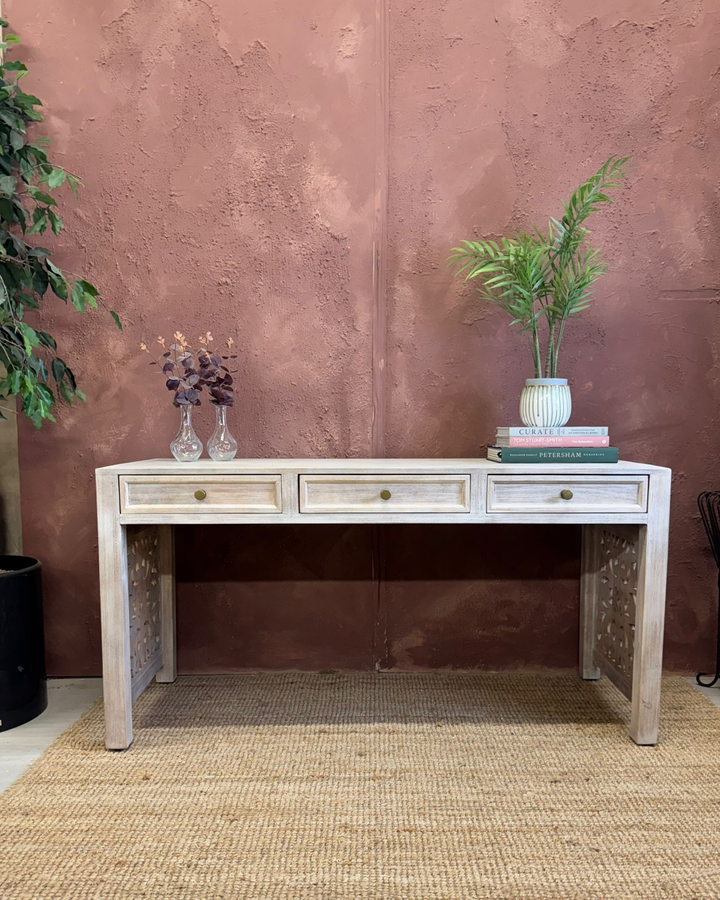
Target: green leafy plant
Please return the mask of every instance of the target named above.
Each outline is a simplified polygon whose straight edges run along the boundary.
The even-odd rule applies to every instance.
[[[48,231],[57,236],[64,226],[53,191],[67,185],[76,197],[80,181],[77,176],[51,163],[45,148],[47,138],[28,139],[27,130],[31,124],[42,121],[39,98],[21,90],[20,82],[28,70],[20,61],[5,61],[4,54],[9,45],[20,43],[15,35],[7,34],[0,44],[0,122],[0,376],[0,401],[17,396],[23,413],[39,428],[45,420],[55,421],[52,411],[58,398],[70,405],[75,398],[85,399],[69,366],[56,354],[57,344],[52,335],[34,327],[25,320],[27,312],[38,311],[50,293],[83,314],[87,308],[95,309],[102,302],[96,287],[85,279],[66,274],[52,262],[50,250],[27,241]],[[109,311],[117,326],[122,328],[117,313]],[[0,19],[0,28],[8,24]]]
[[[532,351],[535,377],[557,377],[558,356],[569,317],[588,308],[592,300],[593,286],[607,270],[599,251],[588,247],[587,240],[589,232],[583,223],[603,204],[613,202],[607,194],[626,177],[629,158],[611,157],[595,174],[576,189],[566,205],[561,219],[551,218],[545,235],[536,226],[531,234],[521,232],[514,237],[491,241],[464,242],[452,250],[449,262],[466,280],[480,279],[479,292],[483,299],[503,309],[529,338]]]

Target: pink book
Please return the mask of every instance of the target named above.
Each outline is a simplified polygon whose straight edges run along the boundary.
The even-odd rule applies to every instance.
[[[506,438],[502,441],[498,440],[496,445],[514,448],[562,448],[585,447],[609,447],[610,436],[565,436],[517,436]]]

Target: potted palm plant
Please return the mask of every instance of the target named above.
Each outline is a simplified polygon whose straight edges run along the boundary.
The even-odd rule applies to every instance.
[[[450,262],[457,275],[464,275],[466,280],[478,280],[478,291],[484,300],[503,309],[529,340],[535,376],[527,379],[520,400],[520,418],[526,426],[549,427],[562,426],[569,420],[572,407],[570,390],[567,379],[557,376],[559,355],[569,317],[587,309],[592,300],[593,286],[607,270],[599,250],[589,247],[587,240],[589,233],[584,223],[602,204],[612,202],[609,194],[625,177],[629,158],[611,157],[595,174],[576,189],[565,206],[562,219],[550,218],[546,233],[535,227],[531,233],[522,233],[496,241],[465,241],[451,251]]]
[[[22,90],[21,80],[28,70],[22,62],[3,59],[8,46],[19,42],[17,37],[8,33],[0,44],[0,419],[15,413],[16,406],[39,429],[46,420],[53,422],[56,405],[85,399],[68,364],[57,353],[57,343],[51,334],[35,327],[34,316],[53,296],[82,313],[102,303],[98,290],[87,280],[64,273],[51,259],[51,251],[35,242],[45,231],[57,236],[63,227],[54,192],[65,185],[76,194],[81,182],[76,176],[50,162],[46,149],[47,139],[29,140],[27,128],[42,120],[39,98]],[[44,665],[40,564],[36,559],[22,556],[0,556],[0,731],[19,725],[44,711],[46,704]],[[116,313],[110,313],[120,328]],[[8,24],[0,20],[0,30]]]

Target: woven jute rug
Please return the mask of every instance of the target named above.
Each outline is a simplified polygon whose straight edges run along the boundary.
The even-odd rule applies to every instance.
[[[719,898],[720,888],[720,713],[681,677],[665,680],[661,742],[656,748],[637,748],[626,735],[628,706],[608,683],[587,684],[570,675],[448,674],[406,675],[263,675],[180,679],[175,685],[150,687],[135,706],[136,739],[129,752],[105,752],[99,702],[0,798],[0,897],[4,900],[378,900],[495,900]]]

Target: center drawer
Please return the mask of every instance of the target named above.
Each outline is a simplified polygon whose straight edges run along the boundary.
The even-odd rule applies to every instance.
[[[395,513],[468,513],[470,509],[470,475],[421,475],[299,475],[299,504],[301,513],[380,513],[389,515]]]
[[[564,476],[560,474],[556,476],[546,475],[529,476],[519,475],[488,475],[487,488],[487,512],[510,512],[523,513],[546,512],[560,513],[609,512],[642,513],[647,512],[648,476]]]
[[[282,512],[281,487],[281,475],[255,475],[198,476],[120,476],[120,500],[122,513],[185,513],[190,512],[199,514],[222,513],[278,513]]]

